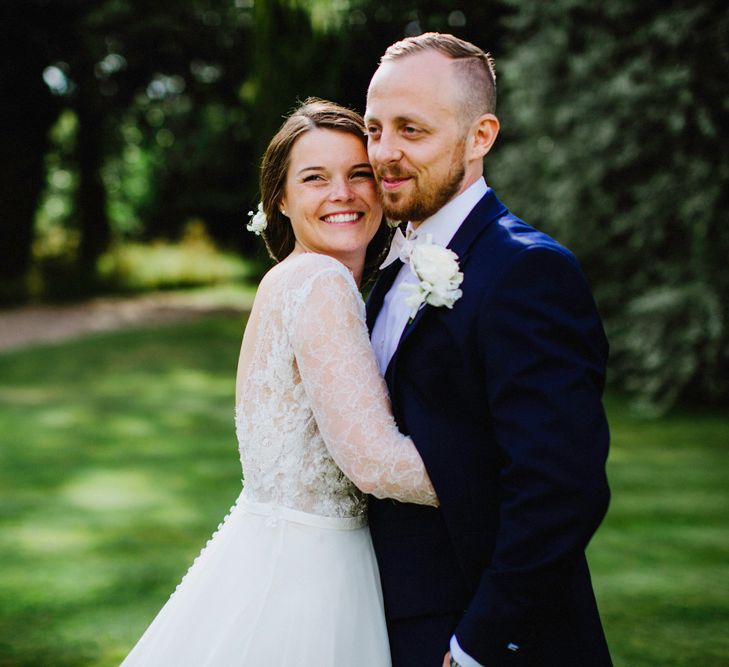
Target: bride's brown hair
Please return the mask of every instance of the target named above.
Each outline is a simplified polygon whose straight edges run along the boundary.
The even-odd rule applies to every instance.
[[[269,254],[275,261],[281,261],[294,250],[295,238],[292,226],[288,218],[281,213],[280,204],[283,197],[292,148],[299,137],[313,129],[325,129],[348,133],[358,138],[366,149],[366,141],[364,121],[358,113],[332,102],[310,97],[292,111],[269,144],[263,156],[260,177],[261,202],[268,222],[266,229],[262,234]],[[374,276],[391,239],[391,231],[383,218],[376,234],[367,247],[363,279],[363,285]]]

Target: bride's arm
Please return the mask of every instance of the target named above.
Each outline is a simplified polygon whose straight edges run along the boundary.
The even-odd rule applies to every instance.
[[[422,461],[411,439],[400,433],[393,417],[385,383],[380,374],[363,319],[361,298],[345,276],[334,270],[327,270],[316,275],[299,308],[292,329],[292,334],[296,360],[305,390],[311,401],[318,426],[329,451],[340,468],[362,491],[380,498],[391,498],[404,502],[437,506],[438,500]]]

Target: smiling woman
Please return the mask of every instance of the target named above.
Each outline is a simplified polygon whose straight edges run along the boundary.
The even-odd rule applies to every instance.
[[[305,103],[286,120],[264,155],[261,180],[263,224],[257,225],[278,263],[262,278],[243,337],[237,370],[235,422],[245,486],[225,520],[123,664],[127,667],[177,667],[257,665],[387,667],[391,664],[380,581],[366,517],[367,494],[435,508],[439,503],[414,443],[397,428],[369,338],[359,284],[365,274],[367,252],[376,260],[382,245],[372,240],[387,233],[366,153],[362,119],[356,113],[329,102],[318,100]]]
[[[355,279],[360,283],[362,276],[359,267],[364,267],[363,254],[381,224],[382,210],[377,198],[373,172],[362,140],[348,133],[326,129],[317,129],[306,133],[297,140],[291,152],[289,169],[283,197],[279,209],[290,220],[296,240],[294,253],[315,252],[333,256],[353,270],[357,269]]]
[[[299,249],[330,253],[351,269],[357,266],[359,251],[354,252],[356,245],[366,239],[364,269],[355,271],[364,284],[375,273],[389,244],[391,233],[383,219],[367,154],[364,122],[356,112],[317,98],[309,98],[287,118],[271,141],[263,157],[260,180],[261,202],[268,224],[262,235],[272,259],[281,261],[295,250],[297,229],[310,224],[304,239],[300,240]]]

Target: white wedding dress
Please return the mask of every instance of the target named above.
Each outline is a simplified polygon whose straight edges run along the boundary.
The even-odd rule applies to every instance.
[[[378,572],[366,520],[366,498],[348,477],[372,495],[436,506],[437,499],[413,443],[398,432],[370,344],[364,319],[364,305],[349,270],[329,256],[307,253],[291,257],[273,268],[261,283],[243,340],[238,375],[241,390],[236,412],[236,428],[245,480],[242,494],[176,590],[128,656],[122,666],[185,667],[226,667],[272,665],[290,667],[386,667],[390,660]]]

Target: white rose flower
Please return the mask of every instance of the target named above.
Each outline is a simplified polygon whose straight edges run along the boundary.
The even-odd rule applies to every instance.
[[[435,285],[429,295],[427,302],[436,307],[444,306],[448,308],[452,308],[454,303],[462,296],[462,291],[458,287],[458,283],[450,283],[446,285]]]
[[[263,207],[262,203],[258,203],[257,212],[249,211],[247,215],[251,218],[246,227],[247,230],[256,234],[259,235],[267,228],[267,219],[265,214],[263,211]]]
[[[425,302],[427,294],[422,288],[420,283],[415,284],[411,283],[402,283],[399,289],[405,293],[404,302],[410,311],[409,317],[411,321],[415,316],[420,308]]]
[[[435,285],[449,281],[458,270],[457,255],[450,250],[429,242],[417,243],[413,249],[410,259],[411,270],[422,280]]]
[[[420,308],[427,303],[435,307],[443,307],[452,308],[455,302],[462,296],[462,292],[459,288],[463,280],[463,273],[459,271],[458,256],[450,250],[432,243],[431,235],[427,235],[424,240],[416,243],[410,256],[410,266],[412,273],[418,278],[418,283],[404,283],[399,287],[405,294],[405,303],[410,310],[410,319],[414,318]]]

